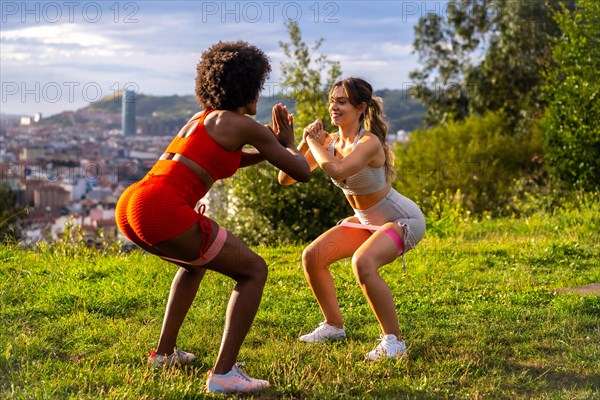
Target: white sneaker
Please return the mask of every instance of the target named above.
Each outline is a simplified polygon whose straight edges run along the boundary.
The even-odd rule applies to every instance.
[[[231,370],[226,374],[214,374],[212,370],[207,372],[206,392],[220,392],[224,393],[241,392],[250,392],[264,389],[270,386],[269,382],[265,380],[261,380],[249,377],[240,367],[244,363],[235,363]]]
[[[377,347],[372,351],[366,354],[366,359],[372,361],[380,359],[385,357],[390,358],[403,358],[407,355],[405,342],[397,339],[396,335],[390,334],[385,335],[381,335],[381,341]]]
[[[313,332],[299,337],[300,341],[311,343],[317,343],[335,340],[346,339],[345,328],[338,328],[334,326],[330,325],[325,322],[321,322],[317,328]]]
[[[186,365],[190,363],[195,359],[195,355],[191,353],[185,352],[181,350],[177,350],[169,356],[157,354],[156,350],[153,350],[150,355],[148,359],[148,364],[154,367],[160,368],[160,367],[176,365],[181,366]]]

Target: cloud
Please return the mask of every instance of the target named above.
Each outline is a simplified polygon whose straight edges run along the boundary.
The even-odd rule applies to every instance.
[[[392,57],[393,58],[402,58],[411,56],[413,49],[412,45],[407,44],[403,44],[392,42],[383,42],[376,47],[378,52],[382,58]]]
[[[262,12],[260,20],[255,19],[255,8],[244,9],[244,3],[239,3],[239,23],[230,11],[236,9],[228,2],[153,1],[149,2],[96,2],[103,9],[96,19],[91,6],[83,16],[83,6],[74,7],[72,15],[65,8],[59,23],[37,22],[28,15],[9,15],[0,32],[1,54],[1,80],[20,90],[1,104],[3,110],[35,108],[47,114],[45,107],[54,111],[60,107],[59,103],[46,104],[42,101],[29,105],[31,87],[59,84],[62,89],[74,82],[79,82],[76,92],[81,101],[63,105],[67,109],[84,106],[83,101],[88,98],[81,93],[87,84],[97,83],[105,94],[128,83],[135,83],[143,93],[152,95],[191,94],[194,88],[195,68],[202,51],[220,40],[245,40],[263,49],[271,59],[273,71],[269,80],[275,85],[281,80],[280,63],[286,59],[278,43],[291,41],[284,22],[299,9],[303,13],[299,23],[303,39],[310,49],[319,38],[325,39],[319,51],[333,61],[340,61],[344,76],[352,75],[365,77],[377,88],[400,88],[408,78],[408,71],[416,67],[416,57],[412,52],[414,9],[405,7],[401,1],[370,1],[367,7],[365,2],[355,1],[319,2],[256,2]],[[42,16],[52,20],[51,7]],[[53,7],[69,4],[52,2]],[[117,19],[115,12],[117,3],[120,11]],[[39,2],[41,13],[46,3]]]
[[[120,53],[131,48],[131,46],[90,30],[86,26],[75,24],[59,24],[57,25],[42,25],[4,31],[0,32],[0,39],[3,45],[2,59],[6,61],[17,61],[27,63],[38,63],[47,64],[56,61],[61,61],[66,58],[107,57],[115,57]]]

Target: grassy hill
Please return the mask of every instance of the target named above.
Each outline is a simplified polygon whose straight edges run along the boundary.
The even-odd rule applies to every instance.
[[[135,103],[136,115],[142,117],[154,117],[165,120],[188,118],[199,110],[199,106],[197,104],[194,96],[190,95],[182,96],[177,95],[165,96],[156,96],[141,94],[136,94]],[[121,96],[119,94],[115,96],[109,96],[89,105],[86,110],[98,112],[102,112],[121,113]]]
[[[550,213],[535,213],[523,219],[510,218],[475,221],[455,220],[434,236],[430,231],[417,248],[405,256],[408,266],[405,274],[399,259],[381,270],[393,292],[409,354],[406,360],[366,363],[363,356],[376,345],[380,329],[355,281],[348,262],[338,262],[332,268],[349,339],[344,342],[314,345],[298,342],[298,335],[311,331],[322,318],[299,265],[302,246],[254,249],[268,262],[270,273],[259,312],[239,356],[250,375],[269,380],[273,386],[253,399],[386,399],[413,398],[600,399],[600,297],[558,293],[556,288],[600,282],[599,204],[586,202],[575,207],[559,208]],[[218,349],[226,305],[233,281],[215,273],[208,272],[181,332],[177,346],[198,356],[189,367],[154,371],[144,361],[157,341],[169,286],[176,267],[139,251],[124,255],[108,246],[104,251],[87,249],[75,235],[52,245],[40,244],[36,250],[22,250],[16,245],[0,245],[0,398],[202,399],[218,397],[204,395],[205,372],[212,367]]]
[[[392,90],[384,89],[375,93],[383,98],[386,117],[390,125],[390,132],[396,132],[402,130],[409,132],[422,127],[422,122],[425,112],[425,107],[411,96],[407,91],[399,90]]]

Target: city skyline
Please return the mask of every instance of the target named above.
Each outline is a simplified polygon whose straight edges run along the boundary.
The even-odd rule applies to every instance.
[[[265,93],[277,93],[281,83],[281,62],[286,61],[279,42],[290,42],[285,23],[294,21],[299,24],[304,42],[311,48],[321,37],[324,41],[318,52],[341,64],[343,76],[360,76],[371,82],[375,89],[402,89],[412,86],[408,74],[419,66],[417,56],[413,52],[414,26],[419,17],[432,13],[445,14],[448,1],[374,1],[367,3],[356,1],[263,1],[191,2],[187,1],[41,2],[19,2],[3,1],[2,6],[2,28],[0,32],[0,79],[2,87],[1,113],[31,115],[39,111],[45,116],[80,108],[127,88],[143,94],[162,96],[193,94],[196,64],[202,51],[220,40],[245,40],[263,49],[271,59],[273,71],[265,85]]]

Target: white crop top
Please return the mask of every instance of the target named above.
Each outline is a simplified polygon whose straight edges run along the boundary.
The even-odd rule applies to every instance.
[[[364,195],[377,192],[385,188],[387,184],[385,165],[375,168],[371,167],[367,165],[364,169],[354,175],[342,180],[338,180],[331,178],[332,182],[337,186],[342,189],[345,195]],[[339,137],[339,132],[333,135],[327,150],[335,156],[335,144]],[[353,144],[353,150],[366,130],[364,129],[361,129],[357,135]]]

